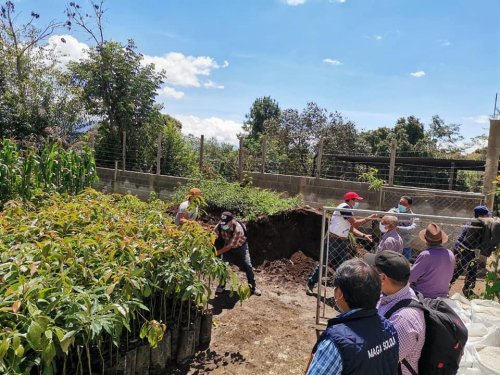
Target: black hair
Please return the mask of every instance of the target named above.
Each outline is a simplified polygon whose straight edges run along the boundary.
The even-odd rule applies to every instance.
[[[334,276],[333,285],[341,290],[345,301],[351,309],[357,308],[372,309],[376,308],[377,303],[380,297],[381,289],[381,282],[379,274],[374,269],[374,268],[361,259],[352,259],[343,263],[337,270]]]
[[[401,198],[405,199],[411,206],[412,204],[412,197],[411,197],[407,195],[403,195],[405,196],[401,196]]]

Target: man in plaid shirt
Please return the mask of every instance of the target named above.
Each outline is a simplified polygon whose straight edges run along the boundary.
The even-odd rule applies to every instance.
[[[381,279],[381,287],[382,293],[378,305],[379,315],[384,316],[394,306],[401,300],[413,299],[418,300],[414,292],[409,286],[410,268],[410,264],[406,257],[400,253],[388,250],[375,254],[369,254],[364,257],[365,261],[373,266],[379,274]],[[398,334],[399,342],[399,359],[403,375],[411,375],[418,374],[418,363],[425,340],[425,332],[426,328],[424,314],[421,309],[410,307],[404,307],[394,312],[388,319],[394,326]],[[407,367],[410,366],[412,370]]]
[[[256,287],[256,283],[250,256],[249,251],[247,238],[245,234],[245,230],[240,222],[234,219],[231,212],[226,211],[221,214],[220,220],[215,229],[216,232],[223,241],[224,245],[217,252],[217,256],[221,255],[223,260],[237,266],[246,273],[247,278],[251,293],[260,297],[261,293],[260,290]],[[221,293],[224,291],[225,285],[219,285],[216,290],[216,293]]]

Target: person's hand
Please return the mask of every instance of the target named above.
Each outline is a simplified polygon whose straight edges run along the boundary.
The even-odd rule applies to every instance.
[[[367,218],[367,219],[372,220],[380,220],[380,219],[379,215],[374,213],[374,214],[369,215]]]
[[[373,242],[373,236],[371,235],[364,235],[364,239],[370,242]]]

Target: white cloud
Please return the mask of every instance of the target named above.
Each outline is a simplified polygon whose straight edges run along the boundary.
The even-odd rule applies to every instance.
[[[327,58],[323,59],[323,62],[328,64],[337,66],[339,65],[343,65],[343,63],[338,60],[334,59]]]
[[[288,5],[295,6],[304,4],[307,1],[305,0],[285,0],[286,4]]]
[[[329,0],[330,3],[336,2],[337,3],[344,3],[347,1],[345,0]]]
[[[480,115],[476,116],[466,117],[466,119],[478,124],[489,124],[490,118],[490,116],[486,115]]]
[[[220,142],[230,143],[235,146],[239,143],[237,136],[237,134],[242,132],[242,123],[230,120],[227,120],[216,117],[205,118],[189,115],[173,115],[173,117],[179,120],[182,124],[182,133],[186,134],[191,134],[197,137],[204,135],[206,140],[207,139],[214,137]]]
[[[78,41],[77,39],[70,35],[53,35],[48,38],[48,43],[44,48],[48,50],[53,50],[56,56],[58,62],[61,66],[65,66],[71,61],[77,61],[85,57],[85,53],[90,47],[86,44]]]
[[[213,80],[208,80],[208,81],[203,84],[203,85],[205,88],[209,88],[224,89],[224,87],[223,85],[219,85],[212,81]]]
[[[383,36],[379,35],[374,35],[374,39],[377,40],[382,40],[383,38]]]
[[[209,76],[213,70],[226,67],[230,64],[226,61],[220,66],[213,58],[206,56],[185,56],[184,54],[177,52],[171,52],[161,56],[152,56],[144,55],[144,62],[148,64],[150,63],[154,63],[157,69],[160,70],[165,69],[167,76],[166,81],[175,85],[191,87],[202,87],[198,76]]]
[[[170,97],[176,99],[180,99],[184,97],[184,92],[178,91],[171,87],[165,86],[158,91],[158,95],[161,97]]]
[[[423,71],[418,71],[410,73],[411,76],[414,77],[419,78],[424,76],[427,74]]]
[[[448,47],[452,45],[452,43],[450,41],[446,40],[440,40],[437,42],[439,42],[441,46],[446,47]]]

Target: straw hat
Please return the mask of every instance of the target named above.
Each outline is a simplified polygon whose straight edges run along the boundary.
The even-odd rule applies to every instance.
[[[419,232],[419,238],[424,242],[430,245],[440,245],[448,242],[449,237],[438,225],[434,223],[430,223],[427,227]]]

